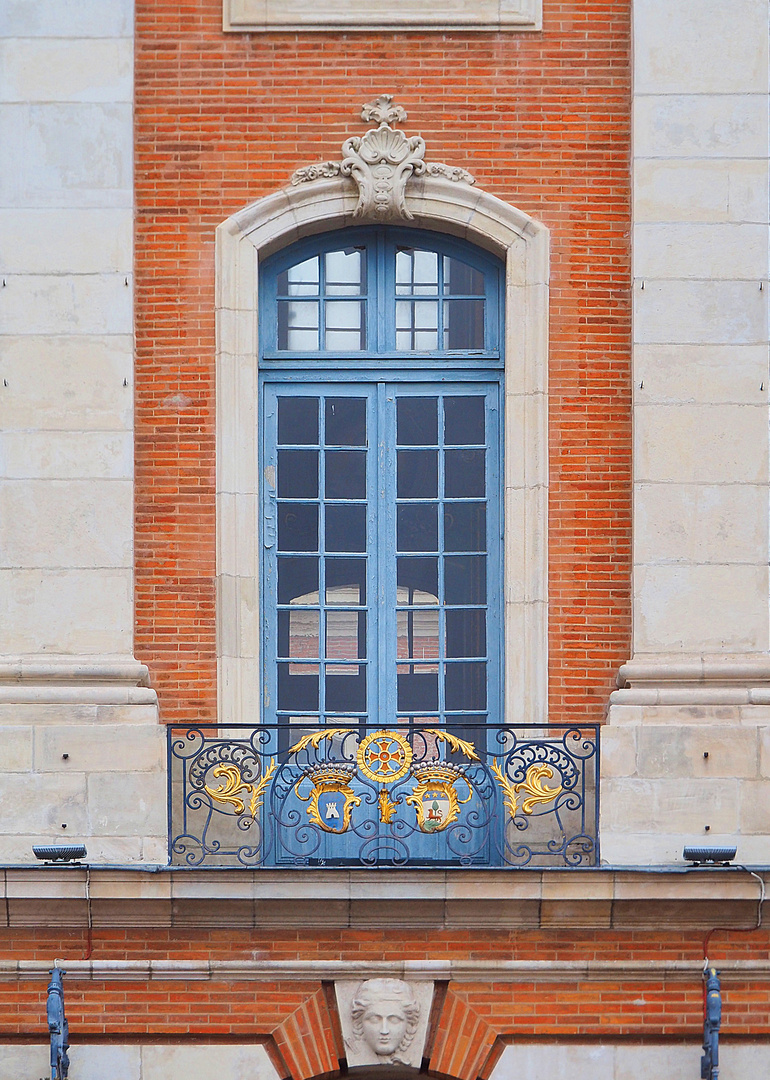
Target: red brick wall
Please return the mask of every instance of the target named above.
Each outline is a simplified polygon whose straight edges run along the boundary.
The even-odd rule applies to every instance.
[[[221,0],[136,0],[136,278],[137,656],[150,664],[165,720],[211,720],[215,716],[214,369],[214,228],[237,209],[285,184],[297,166],[336,156],[344,136],[364,130],[359,121],[360,105],[383,92],[393,93],[410,114],[404,130],[424,135],[431,158],[469,167],[481,186],[547,224],[552,236],[550,391],[550,676],[552,720],[600,720],[616,668],[628,657],[630,620],[629,32],[629,0],[546,0],[542,34],[222,34]]]
[[[442,1003],[430,1052],[431,1072],[476,1080],[498,1040],[514,1035],[518,1038],[686,1039],[698,1045],[702,1031],[702,986],[697,970],[689,980],[666,981],[596,978],[579,982],[451,983]],[[325,988],[316,982],[116,981],[80,981],[70,976],[64,981],[72,1039],[112,1036],[116,1039],[171,1036],[269,1038],[275,1060],[284,1062],[287,1074],[299,1079],[333,1071],[342,1052]],[[240,958],[378,960],[392,956],[392,934],[386,931],[230,930],[96,930],[93,939],[93,959],[236,959]],[[405,958],[600,959],[700,960],[702,942],[701,931],[487,931],[399,931],[399,955]],[[770,1036],[770,985],[746,976],[746,981],[723,980],[723,1035],[728,1038]],[[17,1037],[44,1039],[45,980],[4,982],[0,996],[0,1040]],[[0,959],[82,958],[87,936],[77,931],[0,931]],[[733,961],[768,957],[770,933],[765,929],[747,935],[724,935],[712,941],[711,960],[727,974]]]

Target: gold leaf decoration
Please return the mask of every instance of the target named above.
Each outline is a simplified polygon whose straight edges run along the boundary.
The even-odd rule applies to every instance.
[[[252,785],[244,783],[240,771],[237,766],[230,764],[220,764],[212,770],[212,776],[216,778],[225,777],[225,784],[222,788],[203,787],[207,794],[216,801],[232,805],[239,816],[245,809],[244,801],[238,796],[244,791],[251,792]]]
[[[350,732],[351,728],[338,728],[334,729],[325,729],[303,736],[294,746],[290,748],[289,753],[293,755],[310,746],[317,750],[322,741],[333,738],[338,735],[346,734]]]
[[[438,729],[427,729],[425,734],[432,734],[440,741],[448,743],[452,751],[461,752],[471,760],[479,761],[480,760],[473,744],[467,741],[461,739],[448,732],[442,731]]]
[[[514,818],[517,812],[518,802],[515,788],[511,781],[503,775],[496,760],[493,760],[490,767],[492,771],[499,783],[503,792],[504,804],[509,813],[510,817]]]
[[[212,769],[212,776],[216,778],[225,777],[224,787],[216,788],[205,786],[204,790],[214,801],[232,805],[237,815],[242,815],[245,811],[245,803],[241,796],[247,794],[251,796],[249,807],[249,815],[253,819],[261,806],[264,793],[276,768],[275,759],[271,758],[270,766],[256,785],[244,781],[238,767],[232,764],[221,764]]]
[[[258,783],[254,785],[250,802],[249,811],[251,817],[253,820],[262,804],[262,798],[271,778],[277,767],[274,758],[271,758],[270,765]]]
[[[537,804],[546,803],[555,800],[563,789],[562,785],[552,788],[546,787],[542,780],[554,778],[554,771],[551,766],[544,764],[530,766],[526,773],[525,782],[516,785],[517,792],[525,792],[529,795],[522,803],[522,811],[526,814],[531,814]]]
[[[383,823],[390,823],[396,811],[396,804],[389,796],[385,789],[381,789],[379,793],[378,800],[380,819]]]
[[[531,815],[537,805],[547,803],[556,799],[563,789],[563,784],[553,788],[547,787],[543,781],[554,777],[554,771],[551,766],[544,764],[533,764],[527,770],[524,781],[514,784],[503,774],[497,762],[494,759],[490,767],[503,792],[504,803],[511,817],[515,817],[518,809],[518,795],[523,792],[528,796],[522,801],[521,810],[524,814]]]

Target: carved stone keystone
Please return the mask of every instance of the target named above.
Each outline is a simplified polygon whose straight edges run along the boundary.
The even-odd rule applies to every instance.
[[[362,981],[339,980],[334,983],[348,1066],[403,1065],[419,1068],[424,1052],[434,983],[422,981],[407,982],[392,978],[377,978]]]
[[[291,184],[295,185],[337,176],[352,177],[358,188],[359,198],[354,216],[377,221],[394,221],[414,218],[406,204],[406,184],[411,177],[420,175],[443,176],[454,182],[475,183],[473,176],[464,169],[443,164],[424,162],[425,142],[420,135],[409,137],[392,125],[406,121],[408,115],[402,107],[394,104],[392,95],[382,95],[373,102],[363,105],[361,116],[364,123],[377,123],[362,136],[350,136],[342,144],[342,162],[327,161],[299,169],[292,175]]]

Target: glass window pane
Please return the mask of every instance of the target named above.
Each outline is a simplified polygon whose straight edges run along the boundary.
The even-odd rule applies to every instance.
[[[318,444],[319,425],[318,421],[319,401],[318,397],[278,397],[278,444],[312,445]]]
[[[438,558],[422,558],[398,557],[397,562],[397,604],[402,605],[438,605]]]
[[[434,552],[438,550],[438,506],[429,504],[407,505],[397,506],[397,544],[399,551],[429,551]]]
[[[445,604],[450,605],[459,605],[486,604],[486,556],[449,556],[444,559],[444,576]]]
[[[484,610],[472,609],[464,610],[450,610],[446,612],[446,655],[453,658],[474,657],[482,657],[486,655],[486,616]]]
[[[486,507],[484,503],[449,503],[444,505],[444,546],[446,551],[484,551],[486,547]]]
[[[485,300],[473,300],[459,299],[444,302],[444,337],[443,348],[450,350],[482,350],[485,344]]]
[[[439,610],[426,608],[421,610],[397,611],[397,659],[424,660],[437,659],[439,655]],[[429,670],[438,670],[432,666]]]
[[[397,442],[400,446],[423,445],[434,445],[438,444],[437,398],[400,397],[397,401]]]
[[[359,301],[328,301],[325,306],[325,347],[330,350],[334,349],[350,351],[361,351],[366,345],[364,327],[364,303]]]
[[[325,350],[333,352],[361,352],[367,347],[363,330],[327,330],[325,337]]]
[[[483,296],[485,291],[484,284],[484,274],[480,271],[454,257],[444,256],[444,295],[467,295]]]
[[[315,450],[278,450],[278,495],[282,498],[318,498],[318,460],[319,452]]]
[[[485,399],[478,396],[463,396],[444,398],[445,434],[445,443],[455,445],[483,445],[485,441]]]
[[[397,349],[401,351],[433,351],[438,349],[438,303],[434,301],[396,301],[396,327]]]
[[[325,409],[325,439],[326,445],[366,446],[366,400],[357,398],[327,398]]]
[[[326,594],[326,605],[366,605],[366,570],[367,564],[365,559],[327,558],[325,562]]]
[[[327,712],[360,712],[366,710],[366,670],[365,666],[357,667],[345,667],[346,672],[356,672],[355,675],[341,673],[343,665],[327,665],[325,684],[325,702]]]
[[[331,611],[326,613],[326,658],[352,660],[366,657],[366,613],[362,611]]]
[[[294,296],[319,295],[319,256],[314,256],[309,259],[299,263],[278,275],[277,283],[279,296]]]
[[[463,498],[482,497],[486,494],[485,485],[485,450],[447,450],[445,456],[445,497],[452,498]]]
[[[487,697],[486,688],[486,663],[451,663],[446,665],[445,672],[445,705],[447,710],[482,710],[486,708]]]
[[[295,661],[306,660],[315,660],[316,664],[290,664],[290,674],[317,674],[320,643],[319,632],[320,612],[310,610],[295,610],[293,611],[278,611],[278,622],[279,655]]]
[[[422,712],[438,709],[438,674],[431,672],[421,672],[418,667],[414,673],[397,673],[397,707],[400,712]]]
[[[396,295],[436,295],[438,291],[438,256],[436,252],[418,249],[404,248],[398,250],[396,254]]]
[[[289,604],[296,600],[303,603],[318,603],[319,575],[318,558],[300,557],[296,558],[278,557],[278,604]]]
[[[312,504],[290,503],[284,503],[278,502],[278,547],[280,551],[294,551],[298,552],[318,550],[318,506]]]
[[[365,260],[362,256],[365,250],[361,248],[353,248],[344,250],[329,252],[325,254],[325,273],[326,277],[325,290],[327,296],[350,295],[360,295],[365,293]]]
[[[327,499],[366,499],[366,451],[338,451],[325,452],[325,493]]]
[[[326,550],[332,552],[366,552],[366,505],[326,505],[325,510],[325,540]]]
[[[438,494],[438,450],[405,451],[399,450],[397,454],[397,498],[436,498]]]
[[[278,302],[278,348],[302,351],[318,350],[319,303],[314,301],[286,300]]]
[[[293,675],[290,671],[291,664],[287,663],[278,663],[278,710],[309,711],[317,710],[319,706],[319,680],[318,675],[314,674]]]

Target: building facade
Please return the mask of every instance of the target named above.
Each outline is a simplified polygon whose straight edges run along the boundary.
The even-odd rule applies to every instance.
[[[308,5],[300,0],[103,0],[0,2],[0,126],[8,154],[0,176],[0,648],[1,1080],[41,1076],[47,1064],[46,987],[52,965],[63,966],[73,1078],[119,1073],[133,1080],[254,1072],[264,1080],[427,1073],[466,1080],[569,1075],[605,1080],[698,1075],[706,961],[722,975],[722,1080],[770,1067],[770,942],[761,906],[770,865],[770,625],[768,621],[769,66],[767,5],[757,0],[495,0]],[[34,859],[33,845],[85,845],[87,854],[63,866]],[[738,849],[727,865],[693,865],[684,847]]]

